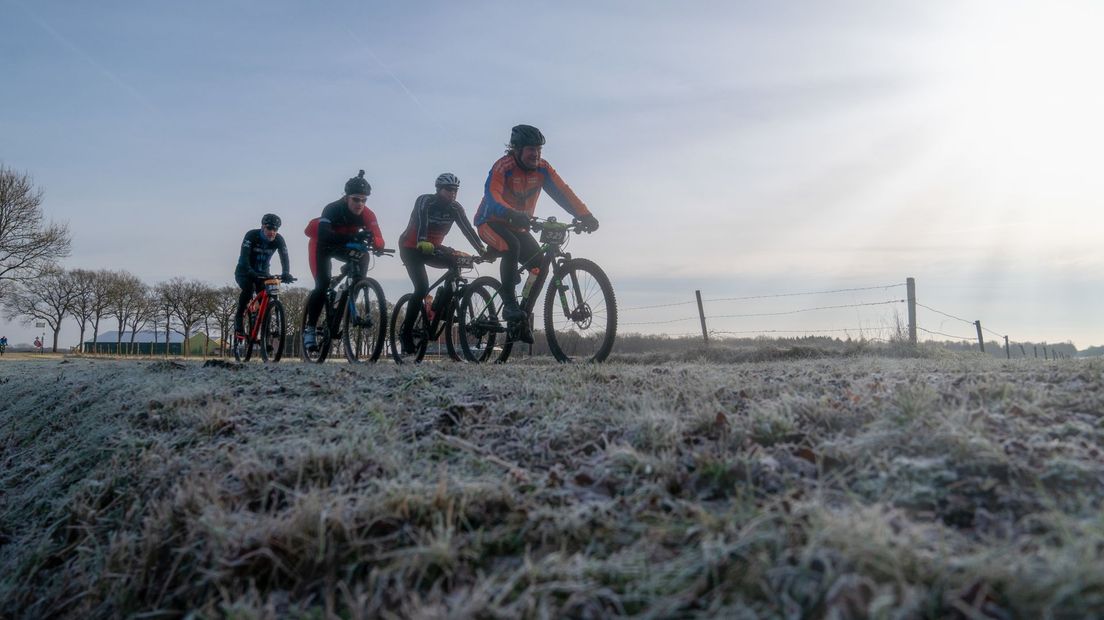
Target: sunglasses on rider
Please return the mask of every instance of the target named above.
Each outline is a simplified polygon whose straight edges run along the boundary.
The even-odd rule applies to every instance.
[[[278,231],[278,227],[267,225],[266,225],[262,227],[266,230],[272,231],[274,232]]]
[[[348,198],[351,202],[358,203],[366,203],[367,197],[349,196],[349,198]]]

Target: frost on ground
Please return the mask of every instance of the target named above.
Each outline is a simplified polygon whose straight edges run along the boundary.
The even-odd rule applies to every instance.
[[[0,464],[0,617],[178,617],[194,610],[204,617],[608,617],[909,617],[1076,618],[1104,616],[1104,394],[1100,361],[901,360],[856,357],[767,363],[568,366],[528,363],[501,366],[297,364],[203,367],[200,363],[67,360],[1,363]]]

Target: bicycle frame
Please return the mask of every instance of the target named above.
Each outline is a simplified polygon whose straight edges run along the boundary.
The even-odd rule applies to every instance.
[[[342,336],[339,326],[345,317],[345,313],[349,312],[354,319],[356,310],[353,302],[349,297],[349,292],[357,281],[365,278],[368,270],[363,264],[362,260],[365,254],[358,252],[350,252],[348,261],[343,265],[339,274],[331,278],[327,291],[336,293],[344,280],[346,284],[340,294],[336,296],[332,304],[327,300],[325,310],[331,338],[336,339]],[[377,256],[388,255],[392,254],[394,250],[368,250]]]
[[[434,313],[427,327],[427,340],[436,340],[440,338],[451,320],[455,317],[459,302],[468,283],[468,279],[461,272],[462,267],[458,262],[453,262],[440,277],[429,286],[428,290],[435,292],[434,300],[441,294],[440,287],[447,282],[452,282],[453,286],[445,305],[438,311]],[[477,257],[471,257],[471,263],[484,261]]]
[[[560,279],[564,270],[564,265],[572,259],[571,254],[561,250],[562,243],[543,243],[541,247],[541,261],[539,265],[539,274],[530,289],[529,294],[519,301],[519,306],[525,311],[531,314],[534,309],[550,273],[557,278],[553,281],[561,282],[557,287],[559,294],[560,304],[565,318],[572,318],[567,298],[565,294],[566,287]],[[578,298],[583,297],[577,281],[573,280],[572,285]],[[519,275],[529,270],[520,266]],[[500,295],[497,290],[491,299]],[[567,228],[568,233],[573,229]]]
[[[278,283],[279,279],[271,278],[265,280],[265,285],[261,291],[255,293],[250,300],[245,309],[246,314],[251,314],[251,308],[256,308],[255,314],[259,319],[263,316],[269,305],[270,301],[269,287],[274,281]],[[258,332],[261,325],[261,321],[257,320],[252,323],[248,336],[250,342],[257,342]]]

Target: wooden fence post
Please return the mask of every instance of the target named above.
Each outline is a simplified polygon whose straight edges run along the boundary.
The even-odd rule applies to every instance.
[[[1021,351],[1023,357],[1026,358],[1026,352],[1023,345],[1019,343],[1019,347]]]
[[[708,334],[700,290],[696,290],[695,292],[699,314],[703,338],[705,345],[709,344]]]
[[[1005,346],[1007,359],[1011,359],[1010,348],[1009,343],[1009,339],[1007,335],[1005,335],[1004,338],[1005,342]]]
[[[983,335],[980,320],[976,320],[975,324],[980,351],[985,354],[985,349]]]
[[[915,288],[915,279],[909,276],[906,280],[907,292],[908,325],[909,339],[911,345],[917,345],[916,301]]]

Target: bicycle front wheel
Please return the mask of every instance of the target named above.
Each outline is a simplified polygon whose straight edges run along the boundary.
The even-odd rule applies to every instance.
[[[362,278],[353,285],[349,293],[343,320],[342,337],[346,358],[351,363],[376,362],[382,351],[386,336],[387,314],[386,303],[382,287],[373,278]]]
[[[487,276],[478,278],[466,285],[460,302],[456,319],[459,344],[464,357],[470,362],[481,363],[491,360],[496,354],[503,355],[502,344],[505,340],[506,332],[505,322],[501,319],[501,302],[498,292],[500,285],[497,279]],[[500,359],[505,362],[505,356]]]
[[[608,276],[594,263],[585,259],[574,259],[567,262],[560,274],[551,278],[545,297],[544,310],[544,322],[549,348],[559,362],[581,361],[592,362],[602,362],[607,358],[612,349],[616,335],[617,317],[616,300]]]
[[[258,334],[260,339],[258,346],[262,360],[269,362],[279,362],[282,357],[286,336],[286,322],[284,309],[282,304],[279,300],[271,299],[262,319]]]

